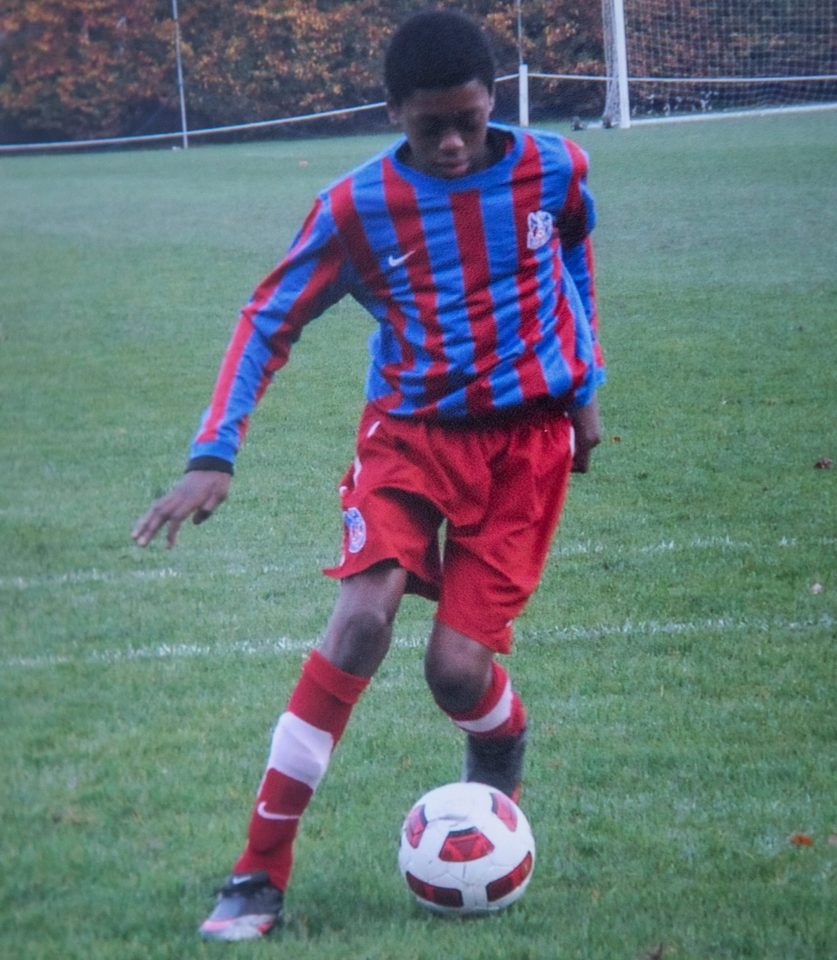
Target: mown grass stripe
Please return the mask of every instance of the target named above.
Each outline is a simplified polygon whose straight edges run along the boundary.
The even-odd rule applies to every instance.
[[[557,545],[553,548],[553,556],[564,557],[605,554],[619,557],[673,552],[741,550],[755,549],[760,551],[806,547],[831,547],[837,544],[837,538],[825,536],[816,538],[803,538],[783,536],[776,541],[766,544],[724,536],[695,537],[689,541],[665,540],[650,544],[629,546],[586,541]],[[74,570],[60,573],[29,576],[15,575],[0,577],[0,590],[29,590],[99,583],[116,585],[132,581],[154,581],[178,578],[185,579],[208,576],[206,571],[195,572],[166,567],[158,569],[116,570],[107,571],[94,568],[89,570]],[[214,576],[246,576],[263,575],[286,572],[287,567],[277,564],[260,564],[253,567],[239,564],[215,569],[208,574]]]
[[[313,648],[317,639],[278,638],[211,643],[163,644],[94,651],[82,654],[60,653],[8,658],[0,662],[4,669],[35,669],[77,664],[96,665],[112,665],[151,660],[172,660],[198,658],[220,658],[230,656],[260,656],[273,653],[296,654]],[[627,621],[621,624],[590,626],[575,625],[522,632],[522,640],[546,643],[574,640],[593,640],[616,636],[620,637],[709,633],[721,634],[744,631],[761,634],[774,630],[792,632],[832,628],[835,622],[829,614],[816,619],[800,620],[791,618],[757,619],[722,617],[693,622]],[[397,649],[413,649],[423,646],[425,638],[395,637],[392,646]]]

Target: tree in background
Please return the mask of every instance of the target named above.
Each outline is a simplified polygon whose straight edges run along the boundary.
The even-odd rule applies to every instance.
[[[383,100],[380,76],[383,46],[397,23],[428,4],[407,0],[231,0],[179,0],[179,14],[190,126],[213,126],[276,118]],[[0,136],[4,139],[58,138],[77,139],[176,130],[178,126],[171,0],[9,0],[0,18]],[[532,68],[552,72],[601,72],[601,30],[599,4],[574,0],[525,0],[524,54]],[[518,61],[516,3],[512,0],[464,0],[457,6],[482,22],[493,39],[501,72],[515,73]],[[561,95],[547,86],[543,95],[561,110]],[[593,99],[601,97],[601,89],[594,84]]]
[[[198,0],[183,5],[180,27],[191,48],[187,59],[189,111],[206,124],[228,124],[315,112],[377,100],[382,98],[379,78],[380,54],[391,24],[391,5],[375,0],[348,2],[319,2],[290,0],[255,3],[239,0],[223,8]]]
[[[75,139],[179,130],[179,116],[171,0],[6,0],[0,15],[0,140]],[[190,127],[210,127],[298,115],[381,101],[381,52],[395,25],[417,9],[447,4],[400,0],[178,0]],[[766,75],[779,61],[787,71],[808,74],[833,61],[833,32],[827,6],[790,0],[729,0],[700,4],[688,0],[624,0],[631,33],[631,74],[636,75]],[[601,0],[522,0],[523,21],[522,54],[532,72],[584,76],[605,74]],[[606,86],[599,81],[536,81],[529,90],[532,119],[602,114]],[[480,21],[492,38],[501,74],[515,74],[518,64],[517,3],[513,0],[450,0]],[[498,116],[515,117],[516,84],[499,87]],[[742,97],[742,91],[728,86],[716,96],[719,104]],[[638,104],[660,97],[634,85]],[[376,115],[362,114],[362,123],[374,122]]]
[[[139,121],[165,105],[177,92],[172,88],[173,54],[171,50],[171,24],[162,14],[160,0],[8,0],[0,17],[0,125],[6,137],[18,132],[48,137],[78,138],[116,134],[137,125]]]

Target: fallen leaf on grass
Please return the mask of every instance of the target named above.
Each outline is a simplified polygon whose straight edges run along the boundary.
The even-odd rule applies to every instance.
[[[789,838],[789,842],[794,845],[803,846],[813,846],[814,840],[812,836],[800,832],[792,834]]]
[[[826,457],[821,457],[815,464],[815,469],[829,469],[833,466],[833,462],[830,458]]]
[[[818,582],[816,582],[810,586],[810,592],[815,595],[823,593],[824,588],[822,584]]]
[[[645,960],[662,960],[663,955],[664,951],[664,944],[661,943],[650,950],[646,955]]]
[[[837,834],[830,834],[827,839],[828,844],[833,846],[837,846]]]
[[[60,810],[57,810],[52,813],[50,818],[53,823],[61,825],[80,826],[87,826],[95,823],[95,818],[90,814],[75,807],[71,806]]]

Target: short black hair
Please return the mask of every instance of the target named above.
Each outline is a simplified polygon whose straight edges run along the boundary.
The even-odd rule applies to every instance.
[[[475,22],[459,12],[448,10],[433,10],[417,13],[406,20],[396,31],[391,40],[385,56],[384,77],[388,96],[398,105],[419,89],[442,89],[460,85],[476,79],[482,82],[491,94],[493,90],[496,68],[494,57],[486,36]]]

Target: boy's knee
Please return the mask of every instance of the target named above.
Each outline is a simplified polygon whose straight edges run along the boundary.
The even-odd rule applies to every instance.
[[[488,680],[487,666],[482,661],[460,656],[438,656],[428,656],[425,660],[425,678],[435,701],[442,710],[448,713],[459,713],[467,711],[475,706],[484,694]]]
[[[388,646],[391,637],[392,625],[390,620],[382,609],[372,607],[355,610],[348,614],[344,622],[342,632],[345,639],[353,645],[370,646]]]
[[[333,620],[321,645],[322,651],[332,663],[349,673],[365,676],[371,676],[388,651],[392,633],[392,621],[382,609],[374,607],[360,607],[343,613],[337,620]]]

